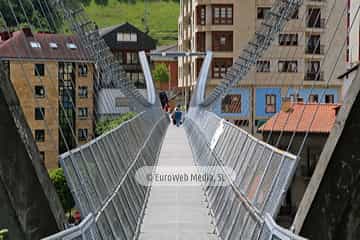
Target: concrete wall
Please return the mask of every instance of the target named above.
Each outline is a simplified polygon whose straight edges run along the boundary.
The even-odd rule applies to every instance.
[[[345,240],[360,239],[360,174],[360,134],[360,110],[360,75],[359,71],[349,90],[343,105],[338,114],[335,125],[327,141],[318,163],[295,218],[293,225],[294,230],[298,233],[310,239],[343,239]]]
[[[292,183],[289,188],[290,194],[291,204],[291,208],[290,213],[286,213],[287,216],[286,223],[282,217],[280,224],[283,224],[284,227],[288,227],[291,223],[299,206],[304,194],[310,179],[305,175],[307,175],[306,168],[308,163],[310,151],[314,153],[316,152],[320,154],[325,144],[329,134],[311,133],[306,137],[306,140],[303,149],[299,155],[300,156],[300,160],[295,173]],[[295,134],[294,138],[295,139],[291,140],[293,132],[286,132],[282,133],[280,142],[278,144],[279,148],[285,151],[290,144],[291,146],[289,152],[293,153],[294,155],[298,155],[301,146],[305,138],[305,133],[299,133]],[[272,132],[270,136],[269,143],[273,145],[277,144],[280,134],[279,132]],[[263,133],[263,140],[267,141],[269,136],[268,132]]]
[[[1,72],[0,99],[0,176],[0,229],[5,228],[9,230],[9,235],[10,239],[38,239],[54,233],[62,229],[64,225],[65,219],[64,213],[54,187],[51,182],[44,166],[41,162],[38,149],[33,139],[31,131],[26,121],[18,99],[12,85],[8,79],[8,72],[1,63],[0,68]]]

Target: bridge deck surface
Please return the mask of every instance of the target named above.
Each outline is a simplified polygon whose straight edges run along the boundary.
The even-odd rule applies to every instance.
[[[208,215],[208,210],[206,206],[205,197],[201,186],[158,186],[154,185],[151,189],[148,202],[145,210],[145,214],[141,228],[139,238],[141,240],[170,240],[174,239],[179,240],[183,239],[212,240],[218,239],[214,233],[214,227],[211,222],[211,216]],[[159,158],[159,166],[194,166],[192,154],[184,129],[170,126],[166,134]]]

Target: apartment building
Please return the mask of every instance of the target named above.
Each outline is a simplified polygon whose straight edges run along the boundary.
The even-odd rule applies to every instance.
[[[346,59],[347,63],[346,70],[344,68],[344,73],[338,77],[344,81],[343,88],[343,95],[346,94],[351,84],[357,73],[359,67],[360,61],[360,9],[359,11],[360,5],[360,1],[354,0],[347,0],[348,5],[347,24],[348,35],[347,40],[347,55]]]
[[[222,99],[214,105],[213,111],[219,115],[229,120],[253,133],[269,118],[279,111],[283,101],[336,103],[341,101],[343,97],[341,93],[342,80],[336,78],[344,70],[346,51],[340,47],[346,39],[346,12],[342,11],[346,5],[345,1],[325,0],[304,0],[304,3],[289,21],[284,30],[276,38],[271,47],[256,64],[248,75]],[[182,0],[179,19],[179,51],[213,51],[214,55],[208,81],[208,92],[216,86],[243,49],[251,39],[272,6],[273,0]],[[179,87],[184,89],[186,96],[190,95],[195,83],[203,61],[203,57],[184,57],[179,60]],[[333,68],[338,58],[339,60],[337,66]],[[340,27],[336,28],[339,22]],[[332,41],[331,47],[328,45]]]
[[[32,131],[45,166],[49,169],[58,167],[58,155],[83,143],[93,138],[93,76],[93,66],[79,40],[76,36],[45,33],[34,33],[26,28],[12,33],[1,32],[0,51],[0,58],[8,67],[8,73],[4,73],[10,78],[18,97],[27,122]]]

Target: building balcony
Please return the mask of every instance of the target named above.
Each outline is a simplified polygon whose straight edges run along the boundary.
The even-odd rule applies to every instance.
[[[304,80],[307,81],[324,81],[324,72],[307,72],[306,74],[305,72]]]
[[[324,19],[319,19],[317,20],[310,20],[306,23],[306,27],[308,28],[323,29],[325,28],[326,20]]]
[[[305,54],[318,55],[324,55],[325,51],[325,46],[323,45],[319,45],[321,46],[312,47],[308,46],[307,48],[306,46],[305,53]]]

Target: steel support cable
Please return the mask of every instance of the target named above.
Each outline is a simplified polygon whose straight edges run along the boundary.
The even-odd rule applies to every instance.
[[[266,142],[269,143],[269,140],[270,142],[274,127],[276,124],[278,120],[279,116],[279,114],[276,114],[274,117],[274,122],[271,127],[271,129],[267,137]],[[325,25],[327,24],[330,18],[330,16],[334,9],[336,4],[336,0],[335,0],[333,4],[329,13],[329,17],[326,20]],[[316,48],[320,46],[320,42],[318,42],[315,47],[311,57],[310,60],[311,62],[314,58],[314,55]],[[316,17],[316,21],[321,20],[320,18],[319,20],[320,15],[320,11]],[[289,90],[289,88],[287,88],[285,95],[286,96],[288,96]],[[285,125],[287,125],[285,124],[281,131],[279,136],[281,136],[283,132]],[[276,140],[275,146],[279,147],[279,142],[277,141]],[[308,40],[304,42],[306,47],[309,41],[310,40]],[[293,57],[296,56],[297,49],[296,48]],[[288,119],[290,115],[289,114],[287,120],[286,118],[286,123],[287,123]],[[303,36],[306,36],[305,32],[303,32]],[[304,78],[302,81],[302,86],[304,83]],[[295,103],[291,103],[292,107],[294,104]],[[294,93],[297,94],[299,90]],[[281,137],[277,138],[280,139]],[[314,9],[310,10],[313,11],[313,10]],[[312,13],[308,14],[311,15],[311,14]],[[272,74],[275,75],[275,74],[276,73]],[[290,53],[290,50],[289,51]]]
[[[297,19],[295,20],[299,22],[298,27],[302,27],[302,25],[305,19],[305,23],[311,17],[309,16],[313,13],[314,9],[311,9],[310,14],[308,14],[305,11],[304,13],[300,19]],[[289,48],[288,46],[287,52],[285,57],[280,57],[283,59],[291,59],[295,58],[296,54],[298,50],[298,46],[295,50],[292,56],[290,56],[291,50],[290,46]],[[297,35],[300,35],[300,37],[298,37],[298,42],[301,42],[303,36],[306,37],[306,35],[305,31],[304,31]],[[279,73],[275,72],[272,72],[270,79],[267,81],[273,81],[276,76]],[[268,136],[266,142],[268,143],[272,134],[273,126],[275,125],[273,125],[269,135]],[[317,15],[316,20],[316,21],[321,19],[319,19],[320,15],[320,11]],[[273,59],[274,57],[270,55],[269,57],[265,57],[265,59]],[[305,46],[306,46],[309,40],[306,40],[305,38]],[[281,52],[285,52],[284,47],[283,49],[282,47]],[[254,122],[250,123],[254,126],[255,126],[255,123]],[[332,11],[335,5],[333,3]],[[270,93],[274,92],[273,91],[273,89],[272,89]],[[256,77],[255,79],[255,86],[256,84]],[[307,18],[306,19],[307,14],[309,17]],[[243,122],[244,125],[247,123]],[[290,89],[287,89],[287,93],[288,91]],[[255,119],[251,119],[254,121],[255,121]],[[275,55],[275,53],[271,54],[274,55]],[[280,56],[283,54],[279,54]],[[314,56],[311,57],[311,58],[312,59]],[[289,79],[292,77],[288,77]],[[248,103],[249,105],[252,103]],[[313,31],[312,29],[311,33]],[[284,94],[287,95],[287,94],[288,93]],[[276,118],[278,117],[277,115]]]
[[[63,4],[57,8],[61,8],[65,14],[67,14],[68,18],[72,18],[74,21],[72,21],[73,23],[73,28],[78,32],[80,39],[85,45],[90,46],[91,52],[91,56],[96,56],[100,55],[95,52],[99,52],[97,51],[103,52],[103,50],[94,50],[95,45],[99,45],[100,47],[107,48],[106,44],[99,37],[94,45],[93,39],[89,39],[86,35],[87,34],[83,28],[78,24],[74,24],[75,21],[74,16],[70,13],[73,10],[66,10],[64,5]],[[109,79],[108,75],[105,70],[105,69],[109,70],[108,66],[114,63],[108,62],[106,61],[106,57],[101,57],[97,59],[97,64],[99,68],[98,71],[103,73],[102,74],[102,80],[107,79]],[[129,93],[129,89],[123,88],[122,91],[125,92],[125,96]],[[82,8],[81,11],[75,11],[78,15],[82,13]],[[101,83],[101,81],[97,81],[100,83],[100,87],[104,86]],[[96,31],[92,29],[91,31],[95,32],[96,34]],[[113,81],[107,81],[109,82],[113,84]],[[115,73],[110,75],[115,75],[116,73],[115,71]],[[115,76],[114,79],[118,79]],[[82,21],[85,22],[85,20]]]
[[[337,59],[337,63],[340,59],[340,56],[339,58],[340,54],[341,54],[346,42],[344,40],[344,43],[341,50],[340,49],[339,55]],[[320,106],[321,105],[318,105],[314,115],[313,116],[312,122],[314,121],[316,113],[318,110]],[[301,152],[301,150],[304,144],[305,138],[304,139],[304,140],[298,154],[297,154],[298,156]],[[329,81],[332,77],[335,70],[335,67],[334,66],[330,79],[329,77]],[[311,122],[311,124],[309,127],[310,130],[310,126],[313,124]],[[307,136],[308,134],[308,130],[306,134]],[[338,27],[340,23],[339,21],[338,25]],[[334,36],[336,33],[335,31]],[[301,117],[299,120],[300,122]]]
[[[78,31],[84,31],[84,28],[87,27],[92,26],[92,22],[88,20],[84,13],[83,14],[83,9],[73,11],[62,1],[58,3],[62,6],[60,6],[64,11],[68,18],[68,19],[72,19],[71,23],[74,29]],[[128,95],[129,98],[135,98],[135,100],[140,102],[143,106],[149,106],[149,103],[147,101],[138,91],[132,84],[130,88],[128,84],[127,84],[128,80],[126,80],[126,76],[121,77],[125,83],[125,84],[121,83],[120,86],[124,90],[124,94]],[[91,36],[97,37],[99,43],[104,45],[108,56],[103,58],[95,57],[96,61],[104,62],[104,61],[110,64],[113,62],[115,62],[112,54],[106,45],[102,38],[101,40],[97,30],[93,27],[90,31],[93,35]],[[112,68],[108,70],[112,71],[112,75],[119,76],[123,75],[122,69],[117,63],[116,65],[117,69]],[[76,17],[80,17],[81,22],[78,21]],[[88,45],[92,45],[91,41]],[[107,61],[107,59],[111,59],[111,61]],[[81,32],[79,36],[82,36]],[[94,55],[97,56],[97,54]],[[129,87],[123,87],[127,86]]]
[[[310,18],[314,10],[314,8],[312,8],[309,14],[305,11],[301,18],[295,20],[299,22],[298,26],[300,29],[303,25],[304,19],[306,24]],[[299,45],[297,45],[291,57],[290,55],[292,48],[288,46],[287,52],[285,57],[280,57],[283,59],[295,59],[298,51]],[[303,40],[303,36],[305,40],[305,47],[309,43],[310,39],[306,39],[306,35],[305,31],[303,31],[298,35],[297,42],[299,43]],[[266,138],[265,142],[269,143],[270,140],[272,135],[274,126],[275,126],[275,122],[277,121],[278,115],[274,115],[275,119],[267,138]],[[278,74],[279,73],[274,71],[271,75],[272,75],[269,81],[272,82]],[[320,21],[321,19],[320,18],[321,12],[319,12],[316,17],[316,21]],[[289,87],[288,87],[284,96],[287,96],[289,91]],[[291,79],[291,76],[286,76],[285,79]],[[332,11],[334,7],[334,3],[332,8],[331,12]],[[315,30],[312,29],[310,33],[311,33]],[[271,55],[268,59],[272,59]],[[311,56],[311,60],[312,60],[314,56]],[[273,93],[273,89],[272,89],[270,93]],[[255,86],[256,84],[256,77],[255,79]],[[282,56],[282,53],[278,55]],[[284,49],[285,48],[281,49],[284,50]]]
[[[68,121],[68,126],[71,130],[71,134],[76,141],[76,133],[74,133],[72,126],[70,123],[70,119],[61,101],[59,101],[61,109],[64,112],[67,123]],[[30,26],[30,30],[34,30],[31,23],[30,22],[21,0],[18,0],[18,2],[26,20]],[[13,6],[10,1],[11,0],[8,0],[8,3],[13,15],[16,19],[18,26],[19,30],[20,29],[20,25],[15,13]],[[47,73],[49,77],[49,79],[57,79],[52,77],[52,73],[49,69],[45,63],[44,66],[45,73]],[[29,43],[24,39],[23,38],[23,43],[26,47],[27,51],[27,53],[31,55],[30,53],[31,51],[29,47]],[[56,82],[50,81],[53,85],[54,89],[57,89],[58,85],[57,84],[57,80]],[[43,81],[39,75],[38,79],[39,79],[41,84],[45,86],[44,82]],[[71,100],[72,103],[72,107],[75,112],[77,112],[75,106]],[[39,49],[42,54],[42,55],[45,60],[44,54],[42,48]],[[34,37],[35,41],[39,42],[35,35]],[[69,92],[67,96],[71,99],[71,96]],[[75,143],[78,144],[77,140]]]
[[[111,150],[110,149],[101,149],[101,154],[103,159],[104,157],[105,159],[106,155],[110,155],[112,153],[108,152]],[[93,157],[96,158],[96,156],[94,154],[94,150],[91,151]],[[113,185],[117,181],[116,179],[112,179]],[[116,168],[113,164],[111,167],[112,169],[116,169]],[[107,168],[106,170],[109,172],[112,171]],[[112,141],[115,143],[115,139],[112,138]],[[84,158],[83,152],[80,150],[81,153]],[[103,178],[103,182],[106,184],[105,178],[104,180]],[[110,174],[109,174],[110,176],[112,175]],[[109,185],[108,188],[110,188]],[[112,135],[110,136],[112,137]]]
[[[212,159],[221,166],[231,167],[225,158],[233,153],[229,152],[223,153],[223,151],[219,144],[224,144],[224,140],[229,132],[233,130],[236,130],[243,133],[248,138],[258,141],[250,135],[230,124],[226,123],[224,133],[225,135],[219,139],[214,147],[209,147],[208,143],[210,140],[208,134],[208,124],[220,123],[222,120],[214,114],[209,112],[202,112],[195,115],[184,124],[192,147],[195,159],[198,163],[198,165],[203,165],[207,166],[212,164]],[[253,239],[257,239],[260,233],[261,228],[266,226],[255,223],[250,211],[245,216],[244,222],[241,223],[241,229],[237,228],[236,231],[240,231],[240,235],[236,238]],[[207,194],[210,204],[214,209],[212,211],[216,218],[224,217],[223,212],[226,207],[224,206],[221,207],[221,203],[224,204],[223,200],[229,196],[229,192],[216,189],[207,189],[207,191],[213,191]],[[252,200],[247,198],[248,195],[247,188],[243,191],[241,185],[243,181],[236,181],[236,188],[241,196],[244,196],[245,200],[251,205],[249,206],[257,207],[253,201],[257,201],[260,189],[268,191],[266,198],[269,199],[270,195],[270,192],[273,193],[273,188],[280,179],[274,179],[270,187],[264,187],[261,183],[257,183],[258,188]],[[216,219],[217,227],[220,227],[220,235],[225,234],[226,235],[224,239],[228,239],[232,235],[234,223],[239,217],[239,210],[235,217],[228,216],[230,221],[232,221],[231,227],[226,230],[224,227],[226,223],[220,224]],[[285,175],[286,179],[290,179],[295,167],[293,160],[287,159],[286,161],[291,160],[292,169],[291,171]],[[265,210],[261,208],[258,210],[254,209],[254,211],[259,213],[260,218],[264,220]],[[279,166],[283,174],[287,165],[283,165],[286,160],[282,160]],[[252,177],[255,173],[252,173],[249,179],[249,183],[245,183],[249,187],[254,181]],[[288,184],[284,184],[281,188],[276,190],[281,195],[283,188],[287,188]],[[247,170],[253,159],[250,159],[244,166]],[[277,203],[280,204],[280,197],[276,197],[275,199],[273,195],[270,199],[276,200]],[[264,179],[269,176],[264,173],[261,178]],[[237,168],[236,172],[241,175],[241,171]],[[205,190],[210,185],[204,185]],[[252,229],[250,233],[245,228]],[[268,165],[269,167],[271,161],[267,160]],[[237,163],[234,159],[232,163],[236,164]],[[229,231],[224,234],[224,230]],[[274,151],[275,148],[269,147]],[[291,233],[290,236],[295,237]],[[240,188],[237,187],[239,183]],[[216,158],[210,156],[215,156]]]
[[[62,136],[63,136],[62,130],[60,129]],[[65,142],[66,144],[66,141]],[[67,148],[68,148],[68,147],[67,146]],[[80,204],[80,206],[81,206],[81,205]]]
[[[253,51],[243,52],[230,69],[224,78],[227,83],[221,86],[216,87],[213,91],[205,100],[201,105],[204,107],[208,107],[225,92],[225,90],[231,87],[244,77],[244,76],[250,69],[251,65],[253,65],[256,61],[264,52],[264,51],[270,47],[270,44],[275,34],[279,32],[284,26],[286,19],[292,16],[301,4],[301,0],[296,1],[296,0],[280,0],[275,2],[271,10],[272,14],[268,14],[265,18],[262,30],[260,34],[257,34],[257,37],[248,45],[248,49],[256,49]],[[267,22],[271,22],[274,21],[275,25],[270,24]]]
[[[344,15],[347,9],[346,3],[345,6],[341,15],[340,14],[340,19],[337,24],[336,28],[332,36],[328,49],[325,54],[323,59],[327,59],[326,58],[331,50],[332,51],[331,47],[333,43],[333,41],[336,36],[336,34],[339,29],[341,21],[342,16]],[[289,151],[295,135],[303,117],[303,115],[305,111],[305,107],[304,107],[301,112],[299,119],[297,119],[296,127],[295,128],[286,150]],[[290,119],[290,114],[288,114],[285,124],[283,126],[281,133],[278,138],[276,144],[276,145],[280,144],[281,138],[289,119]],[[340,58],[338,57],[334,67],[330,76],[326,82],[326,87],[328,88],[330,82],[333,76],[335,70]],[[324,64],[320,64],[320,66],[319,70],[316,75],[317,78],[321,72],[323,65]],[[346,43],[346,38],[343,45],[343,46],[340,52],[339,51],[339,56],[341,55],[343,48],[344,47]],[[314,83],[311,89],[310,87],[310,94],[311,94],[314,88]],[[321,100],[324,95],[324,91],[322,91],[323,93],[320,97]],[[320,104],[317,104],[317,110],[320,106]],[[311,127],[312,123],[311,125],[308,127]],[[299,155],[299,154],[300,153],[296,154]]]
[[[23,63],[21,61],[21,67],[23,72],[25,76],[25,79],[29,85],[32,85],[31,84],[28,78],[25,70],[24,69]],[[59,132],[61,137],[64,141],[64,142],[66,146],[68,150],[69,148],[67,144],[65,139],[64,134],[61,128],[60,127]],[[46,119],[44,119],[45,126],[48,130],[50,137],[52,137],[52,134],[50,130],[49,129]],[[4,19],[4,23],[8,32],[9,35],[10,33],[10,32],[7,26],[6,27],[6,22],[0,8],[0,13],[2,18]],[[17,52],[17,48],[12,45],[13,49],[17,54],[19,57],[19,55]],[[30,88],[30,89],[33,94],[33,96],[35,96],[34,91],[30,86]],[[37,99],[35,99],[36,104],[39,106],[41,104],[39,104]],[[17,19],[15,16],[15,20],[17,23],[19,27],[19,24]],[[46,94],[45,97],[47,99],[48,99]],[[13,13],[12,6],[11,8],[11,9]],[[56,145],[55,148],[56,150]],[[40,80],[41,82],[41,79]],[[43,116],[43,113],[42,114]]]
[[[21,64],[25,78],[29,86],[30,90],[33,94],[33,97],[38,106],[41,106],[38,101],[35,97],[35,93],[28,78],[22,62],[21,63]],[[70,150],[64,133],[62,129],[63,128],[59,128],[59,132],[63,141],[67,149]],[[14,12],[12,5],[11,4],[9,5],[14,17],[15,17],[15,21],[17,22],[18,27],[20,27],[19,23]],[[44,118],[45,127],[48,129],[49,129],[46,119]],[[24,42],[25,46],[27,46],[27,53],[28,51],[29,53],[28,44],[27,42]],[[17,52],[17,48],[16,47],[12,45],[13,49],[14,47],[15,52]],[[39,80],[43,85],[42,80],[39,76],[38,78]],[[45,98],[48,102],[48,97],[46,93],[45,96]],[[3,15],[0,8],[0,13],[3,18]],[[10,32],[8,28],[7,28],[9,35],[10,33]],[[50,136],[52,136],[50,130],[49,130]],[[57,148],[55,145],[55,149]],[[17,55],[19,56],[18,52]],[[4,23],[6,23],[5,20]],[[54,140],[53,144],[55,142]],[[57,114],[56,112],[55,115]],[[4,17],[3,19],[5,19]],[[80,204],[79,206],[81,206]]]
[[[339,26],[339,22],[336,28],[336,30],[333,34],[327,50],[324,56],[320,61],[319,69],[315,76],[315,79],[319,77],[320,77],[321,71],[324,65],[325,64],[323,64],[329,53],[335,36]],[[287,124],[290,118],[290,114],[288,114],[285,123],[282,128],[275,144],[275,146],[279,146],[282,137]],[[310,89],[309,96],[310,96],[315,88],[315,84],[313,83]],[[314,49],[314,50],[319,47],[320,47],[320,42],[319,40]],[[344,14],[346,10],[346,6],[343,11],[343,13],[340,17],[340,21],[342,19],[341,18]],[[301,89],[297,89],[299,90],[295,91],[295,96],[298,94]],[[327,19],[326,24],[327,24],[331,16],[330,15],[332,12],[329,15]],[[335,1],[332,10],[335,8],[336,0]],[[305,78],[302,82],[302,87],[304,84]],[[301,118],[305,109],[305,107],[302,112],[301,116]],[[304,101],[306,103],[310,100],[308,99]],[[294,132],[298,129],[298,123],[297,126]],[[328,88],[328,83],[327,83],[325,87]],[[328,81],[329,82],[330,81],[332,76],[331,76]],[[277,118],[280,116],[278,115],[275,117]],[[312,56],[311,60],[312,60],[314,56]],[[319,101],[321,101],[321,98],[319,98]],[[274,122],[275,126],[276,122]]]
[[[31,95],[35,96],[35,91],[32,87],[32,85],[26,73],[23,63],[20,60],[21,68],[21,69],[25,77],[25,79],[31,92],[34,93]],[[0,15],[3,20],[3,23],[7,33],[10,35],[11,33],[11,31],[10,31],[1,9],[0,10]],[[20,25],[18,20],[15,14],[14,13],[12,5],[10,4],[9,6],[12,13],[14,17],[14,19],[18,27],[20,28]],[[12,50],[16,53],[17,56],[21,56],[20,55],[17,48],[12,43],[11,46]],[[44,120],[45,125],[51,136],[51,132],[47,122],[45,118]],[[23,43],[25,44],[27,53],[29,53],[28,43],[26,42]],[[38,106],[42,106],[39,104],[39,100],[34,97],[33,97]],[[38,76],[37,79],[43,84],[42,78]],[[47,94],[45,94],[45,99],[49,102]],[[42,117],[44,117],[44,113],[42,111],[41,113]]]
[[[311,121],[305,135],[298,152],[297,155],[300,155],[301,153],[307,138],[311,127],[314,122],[317,113],[318,113],[320,105],[317,105],[316,108],[315,112],[312,117]],[[346,39],[345,39],[339,52],[335,65],[337,65],[340,59],[340,54],[341,56],[342,52],[346,45]],[[357,8],[356,14],[353,20],[349,29],[349,33],[350,32],[360,11],[360,7]],[[327,84],[328,84],[335,72],[335,66],[332,70],[331,75]],[[325,93],[323,91],[322,97]],[[338,24],[338,28],[340,25],[341,24]],[[296,133],[292,135],[294,136]],[[292,138],[293,140],[293,137]]]
[[[86,62],[91,61],[91,59],[89,59],[90,54],[88,50],[88,48],[84,48],[80,47],[85,51],[79,51],[82,53],[79,55],[75,55],[71,50],[70,53],[71,57],[74,59],[78,58],[83,61]],[[111,96],[104,94],[104,98],[105,106],[103,106],[107,109],[111,109],[112,104],[111,103]],[[93,91],[94,101],[97,104],[99,99],[98,95],[98,91]],[[94,104],[93,110],[95,114],[96,119],[98,119],[99,115],[96,104]],[[56,16],[53,16],[52,12],[48,10],[47,12],[52,20],[53,19],[59,18],[59,16],[55,17]],[[37,0],[39,5],[41,6],[41,9],[44,9],[40,0]],[[51,27],[51,25],[47,18],[46,17],[48,27]],[[71,83],[72,85],[76,92],[76,87],[72,81]],[[67,43],[68,42],[63,41],[62,43],[65,47]],[[57,23],[53,20],[52,21],[53,27]],[[46,16],[46,12],[43,12],[43,15]],[[78,39],[81,44],[81,40],[79,37]],[[93,71],[95,74],[95,65]],[[96,86],[93,86],[92,90],[93,89],[97,87]],[[94,85],[96,84],[97,81],[94,81]],[[70,98],[73,105],[74,105],[72,99]],[[43,2],[47,3],[47,0]],[[46,9],[50,9],[47,6]],[[41,23],[42,22],[38,23],[41,24]],[[79,72],[75,73],[78,74],[78,73]]]
[[[260,158],[261,160],[264,156],[266,149],[267,148],[260,143],[261,142],[256,142],[255,145],[254,149],[260,146],[262,148],[259,159]],[[254,150],[255,151],[251,151],[247,152],[244,158],[249,158],[247,157],[253,158],[256,151]],[[256,172],[259,168],[261,164],[259,160],[254,167],[254,172]],[[264,180],[265,179],[261,178],[260,183],[261,185]],[[267,172],[268,168],[266,168],[263,177]],[[272,159],[272,157],[270,154],[269,158]],[[282,165],[280,165],[279,170],[281,166]],[[302,15],[305,16],[305,15],[306,14]],[[247,190],[248,189],[244,190],[247,191]],[[257,195],[257,194],[258,193],[254,194]]]

